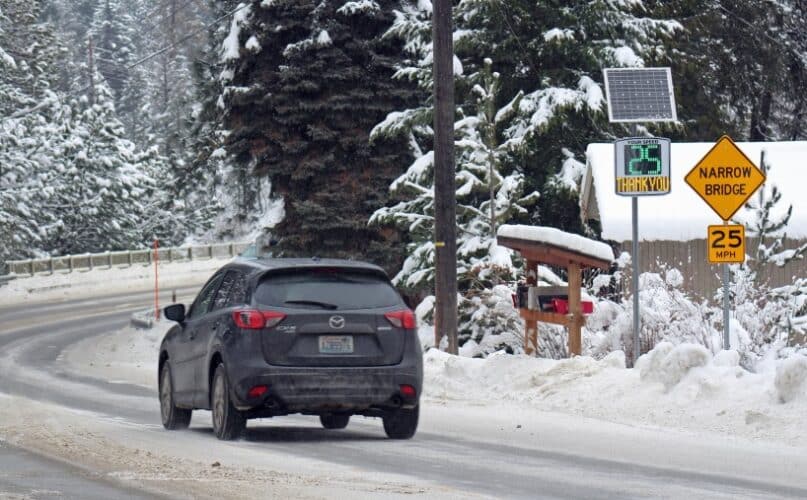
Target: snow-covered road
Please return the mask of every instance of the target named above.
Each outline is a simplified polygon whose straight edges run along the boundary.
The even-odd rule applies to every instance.
[[[393,498],[416,495],[426,498],[504,497],[511,498],[807,498],[807,457],[801,448],[720,436],[709,437],[649,427],[623,425],[546,411],[514,402],[490,404],[432,399],[424,400],[421,427],[414,440],[403,442],[386,440],[379,421],[355,417],[346,431],[324,431],[315,417],[288,417],[250,422],[245,439],[234,443],[219,442],[211,435],[209,415],[197,411],[190,431],[170,433],[160,427],[158,402],[154,388],[88,372],[63,361],[65,351],[77,344],[89,351],[105,339],[125,325],[132,312],[148,306],[151,294],[130,292],[125,295],[92,297],[66,302],[0,308],[0,390],[8,396],[0,396],[0,441],[71,463],[105,479],[121,481],[125,487],[174,496],[221,498],[287,497],[292,498]],[[181,295],[191,296],[193,288],[179,290]]]

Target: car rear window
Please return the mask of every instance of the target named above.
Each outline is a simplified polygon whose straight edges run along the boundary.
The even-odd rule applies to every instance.
[[[256,303],[263,306],[278,307],[321,309],[343,310],[388,307],[402,304],[402,298],[386,278],[367,273],[346,270],[314,269],[278,274],[272,274],[261,281],[254,294]]]

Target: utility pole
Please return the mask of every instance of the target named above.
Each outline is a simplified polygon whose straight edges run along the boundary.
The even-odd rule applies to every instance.
[[[95,101],[95,93],[94,74],[95,70],[94,65],[94,45],[92,35],[88,36],[88,62],[89,84],[89,95],[90,105],[94,105]]]
[[[458,354],[457,324],[456,227],[456,190],[454,152],[454,106],[452,1],[448,0],[433,0],[434,120],[434,165],[435,257],[435,289],[436,299],[435,322],[435,341],[438,348],[443,336],[448,337],[448,353]]]

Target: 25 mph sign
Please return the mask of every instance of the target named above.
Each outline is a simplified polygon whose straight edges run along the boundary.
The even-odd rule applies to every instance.
[[[708,234],[707,238],[708,246],[708,259],[710,263],[715,264],[742,263],[745,261],[746,250],[745,239],[745,226],[741,225],[710,225],[708,228]]]
[[[728,136],[722,136],[715,145],[686,176],[685,180],[724,221],[728,221],[765,181],[765,175],[737,146]]]

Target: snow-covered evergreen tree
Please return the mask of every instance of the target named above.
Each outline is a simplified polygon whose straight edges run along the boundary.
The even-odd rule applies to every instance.
[[[53,110],[58,107],[59,97],[52,89],[57,78],[55,62],[62,48],[55,40],[50,25],[39,21],[41,3],[19,0],[11,0],[0,5],[0,262],[10,258],[23,258],[43,249],[44,241],[57,218],[45,207],[52,191],[52,186],[48,164],[53,153],[53,145],[47,129]]]
[[[52,164],[52,181],[54,192],[46,208],[59,217],[58,229],[48,238],[47,247],[54,254],[82,253],[86,251],[115,250],[141,246],[151,236],[143,234],[148,214],[145,207],[148,186],[153,180],[147,176],[156,169],[149,163],[150,157],[138,151],[134,144],[126,139],[123,124],[116,118],[113,97],[108,87],[102,83],[96,86],[94,104],[73,102],[64,107],[49,126],[53,137],[58,141],[59,150]]]
[[[411,103],[412,90],[390,78],[401,49],[398,42],[380,37],[392,22],[397,0],[340,3],[317,0],[293,1],[280,0],[271,2],[252,1],[234,16],[228,36],[224,40],[221,102],[225,110],[225,126],[230,132],[226,140],[226,153],[231,160],[232,172],[244,181],[224,183],[231,189],[259,189],[259,178],[269,178],[274,196],[283,198],[285,218],[272,232],[280,239],[279,251],[286,255],[315,255],[364,258],[392,267],[400,261],[400,246],[395,244],[396,233],[367,226],[366,221],[373,211],[387,203],[387,187],[411,159],[401,140],[368,143],[369,132],[388,112]],[[239,197],[242,222],[258,213],[258,191],[246,191]]]
[[[746,222],[748,238],[757,238],[757,247],[751,262],[756,271],[760,266],[772,263],[781,267],[794,259],[802,259],[807,249],[807,243],[795,248],[785,248],[785,241],[787,237],[787,228],[793,212],[793,206],[781,207],[781,193],[776,185],[769,182],[762,185],[755,195],[748,201],[747,207],[752,213],[751,219]],[[767,174],[770,167],[765,160],[764,150],[759,167]]]
[[[524,193],[524,175],[516,171],[505,172],[501,162],[508,153],[507,145],[501,142],[501,131],[512,117],[509,106],[500,111],[495,104],[501,76],[491,70],[491,60],[482,71],[469,77],[476,100],[474,115],[459,119],[455,124],[455,146],[458,154],[456,163],[458,238],[458,277],[463,289],[481,289],[498,281],[514,279],[514,265],[511,252],[496,245],[495,227],[525,215],[538,198],[538,193]],[[390,186],[394,196],[404,199],[397,204],[377,210],[370,220],[370,224],[392,224],[408,231],[412,241],[409,246],[409,255],[394,281],[405,289],[420,291],[432,289],[434,274],[434,187],[434,153],[429,151],[415,160],[408,170]],[[377,129],[377,133],[394,133],[394,127]]]
[[[93,38],[93,42],[96,53],[95,62],[97,69],[113,92],[115,99],[116,107],[123,112],[129,111],[142,105],[142,101],[133,101],[133,97],[142,97],[138,95],[134,96],[127,90],[131,90],[129,83],[132,76],[129,66],[135,61],[137,50],[135,46],[136,32],[133,19],[127,7],[127,3],[120,0],[99,0],[96,5],[89,35]]]

